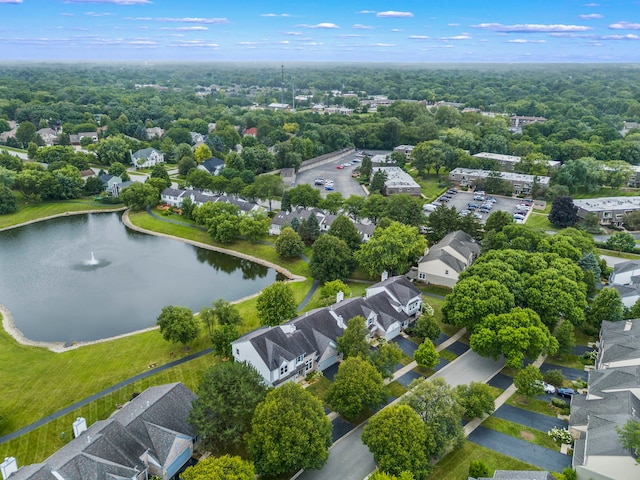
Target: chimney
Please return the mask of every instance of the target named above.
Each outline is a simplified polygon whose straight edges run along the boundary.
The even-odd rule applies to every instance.
[[[10,475],[18,471],[17,460],[13,457],[6,457],[4,461],[0,465],[0,471],[2,475],[2,480],[7,480]]]
[[[633,326],[633,322],[632,322],[629,320],[628,319],[625,323],[624,330],[626,332],[631,330]]]
[[[82,417],[78,417],[73,423],[72,425],[74,434],[74,438],[76,438],[80,436],[83,432],[87,430],[87,428],[86,419]]]
[[[384,281],[388,279],[388,270],[387,272],[386,270],[382,272],[381,277],[381,281]]]
[[[339,291],[336,296],[336,303],[338,303],[344,300],[344,293],[343,291]]]

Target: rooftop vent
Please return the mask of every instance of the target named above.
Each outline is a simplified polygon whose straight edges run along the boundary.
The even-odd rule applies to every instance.
[[[87,428],[86,419],[82,417],[78,417],[73,423],[72,425],[73,429],[74,437],[75,438],[79,437],[83,432],[87,430]]]
[[[632,329],[633,323],[629,320],[628,319],[625,323],[624,329],[625,333],[626,331],[630,331]]]
[[[18,471],[17,462],[14,457],[6,457],[4,461],[0,465],[0,471],[2,475],[2,479],[5,480],[12,474]]]

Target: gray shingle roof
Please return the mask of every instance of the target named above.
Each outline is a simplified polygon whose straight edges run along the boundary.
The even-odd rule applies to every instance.
[[[640,269],[640,262],[638,261],[625,261],[614,265],[613,272],[615,274],[631,271],[638,269]]]
[[[154,152],[158,152],[156,153],[160,154],[160,152],[153,148],[147,148],[139,150],[132,154],[132,158],[135,160],[140,159],[146,159]]]
[[[577,395],[572,398],[571,407],[570,426],[585,426],[589,423],[589,419],[593,416],[611,415],[624,414],[631,415],[635,412],[640,413],[640,401],[629,391],[620,391],[616,392],[599,392],[597,395],[603,398],[595,398],[582,395]]]
[[[422,258],[419,262],[420,264],[436,260],[440,260],[446,265],[448,266],[458,273],[461,273],[467,267],[464,263],[443,249],[430,249],[428,253],[422,257]]]
[[[621,427],[629,420],[633,420],[638,421],[638,418],[628,414],[611,414],[607,415],[590,415],[589,420],[585,451],[586,457],[593,455],[596,456],[629,456],[631,452],[623,448],[620,443],[619,436],[616,430],[616,426]]]
[[[401,303],[405,304],[414,297],[421,295],[420,290],[415,287],[405,276],[394,276],[371,286],[370,288],[380,287],[384,287]]]
[[[218,158],[214,157],[213,157],[203,161],[201,165],[210,173],[214,172],[221,167],[225,165],[224,161]]]
[[[494,473],[493,479],[506,480],[557,480],[549,472],[545,471],[527,471],[505,470],[496,470]]]
[[[603,392],[610,390],[625,390],[633,388],[640,388],[640,366],[630,366],[628,367],[621,367],[597,370],[592,370],[589,374],[589,393],[599,395]]]

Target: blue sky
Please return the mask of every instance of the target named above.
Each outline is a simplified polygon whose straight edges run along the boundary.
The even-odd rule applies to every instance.
[[[564,0],[515,1],[495,0],[350,1],[338,0],[257,1],[147,0],[0,0],[0,60],[127,61],[195,61],[366,62],[640,62],[640,0],[612,0],[599,2]]]

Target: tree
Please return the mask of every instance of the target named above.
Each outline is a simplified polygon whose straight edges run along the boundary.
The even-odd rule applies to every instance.
[[[623,319],[623,306],[619,292],[615,288],[607,287],[599,291],[589,306],[587,312],[587,322],[599,331],[602,321],[619,321]]]
[[[249,432],[254,411],[257,405],[265,399],[267,388],[260,373],[251,365],[232,361],[218,363],[207,370],[198,387],[197,398],[192,404],[192,409],[189,415],[189,423],[195,427],[200,439],[206,447],[228,448],[229,444],[238,447],[244,445],[244,435]]]
[[[199,333],[200,327],[199,322],[194,316],[192,311],[188,307],[174,306],[164,306],[157,320],[157,324],[160,328],[160,332],[165,340],[170,342],[181,343],[185,346],[197,338]]]
[[[556,339],[558,343],[558,354],[571,354],[576,343],[574,331],[574,327],[571,322],[567,321],[563,321],[556,329],[553,334]]]
[[[462,409],[454,389],[448,385],[444,379],[438,378],[432,380],[421,380],[412,383],[409,393],[403,397],[402,403],[411,407],[422,419],[427,435],[425,445],[427,456],[435,463],[451,450],[460,446],[464,440],[464,433],[461,425]]]
[[[543,377],[539,370],[535,365],[531,364],[518,372],[514,378],[514,384],[519,394],[528,397],[533,397],[544,393],[542,382],[543,382]]]
[[[386,379],[392,379],[396,368],[404,356],[404,353],[397,343],[392,343],[384,341],[384,339],[380,339],[378,348],[375,349],[370,355],[370,361],[381,375]]]
[[[219,299],[213,302],[212,307],[208,309],[208,313],[213,317],[218,325],[240,325],[242,320],[238,309],[235,305],[224,299]]]
[[[393,405],[383,410],[369,420],[362,433],[362,441],[368,447],[381,471],[391,475],[400,475],[404,472],[410,472],[418,479],[425,479],[430,469],[425,445],[428,441],[427,432],[419,415],[407,405]]]
[[[492,230],[496,232],[501,232],[505,226],[515,223],[513,217],[509,212],[498,210],[499,211],[492,212],[487,219],[485,225],[485,229],[487,232]]]
[[[309,265],[312,277],[322,283],[334,280],[346,280],[349,276],[353,268],[353,259],[351,251],[346,243],[342,240],[329,234],[326,234],[317,239],[313,245],[313,249]]]
[[[478,382],[472,382],[468,385],[464,384],[456,387],[456,392],[458,396],[460,404],[463,410],[463,414],[467,419],[480,418],[484,415],[491,415],[495,408],[495,403],[491,387],[486,384]]]
[[[424,217],[421,205],[416,199],[416,198],[407,194],[394,194],[389,197],[385,214],[385,216],[391,219],[407,225],[418,226],[424,224]]]
[[[433,368],[438,364],[440,359],[438,354],[431,340],[425,339],[418,347],[414,353],[414,358],[417,363],[421,366],[425,368]]]
[[[438,242],[449,233],[459,229],[460,219],[460,215],[455,207],[448,207],[444,205],[439,205],[435,211],[430,213],[428,217],[428,222],[429,230],[427,234],[427,238],[430,244],[433,245]]]
[[[328,234],[336,237],[344,241],[352,251],[358,250],[362,242],[362,239],[360,234],[353,222],[343,215],[339,215],[333,222],[328,230]]]
[[[332,384],[329,389],[327,399],[332,408],[345,418],[349,420],[356,420],[366,408],[373,409],[383,404],[387,396],[382,376],[370,362],[358,357],[350,357],[341,363]]]
[[[222,190],[226,190],[226,186],[228,182],[224,177],[213,177],[207,172],[197,168],[195,168],[190,170],[186,176],[185,182],[189,186],[200,189],[207,189],[218,190],[212,188],[212,182],[214,178],[224,183]]]
[[[426,247],[426,241],[419,233],[417,228],[396,222],[392,222],[387,228],[383,229],[378,228],[371,239],[363,245],[355,254],[355,258],[365,271],[372,276],[378,276],[385,270],[391,274],[404,273],[424,254]]]
[[[481,460],[473,460],[470,462],[468,476],[473,478],[490,477],[490,470],[488,466]]]
[[[102,164],[110,165],[115,162],[125,163],[129,163],[126,159],[127,157],[128,147],[126,142],[122,136],[118,135],[119,136],[111,136],[105,139],[101,139],[94,149],[97,154],[99,159]]]
[[[415,480],[415,476],[410,472],[404,471],[398,476],[390,475],[378,470],[369,476],[369,480]]]
[[[160,195],[157,189],[150,184],[146,183],[139,183],[135,182],[120,193],[120,198],[122,202],[133,210],[143,210],[148,206],[154,206],[158,203]]]
[[[572,197],[566,196],[559,196],[554,199],[552,205],[548,218],[551,223],[557,227],[562,228],[570,227],[574,225],[578,222],[579,218],[577,214],[579,208],[574,205]]]
[[[27,149],[27,151],[29,159],[34,159],[36,156],[38,150],[38,146],[37,144],[33,142],[29,142]]]
[[[319,190],[315,189],[310,185],[306,184],[301,184],[288,190],[288,194],[291,206],[300,206],[304,208],[311,207],[318,207],[321,201],[321,196]]]
[[[389,197],[386,197],[380,194],[371,194],[366,200],[362,206],[362,215],[370,220],[376,225],[380,219],[387,214],[388,210]]]
[[[36,128],[34,124],[28,121],[24,121],[26,122],[21,122],[19,126],[16,131],[15,138],[22,146],[24,149],[31,142],[35,141],[36,132]]]
[[[257,242],[268,233],[271,220],[264,211],[254,211],[244,215],[241,215],[238,227],[240,235],[241,235],[251,242]]]
[[[621,445],[626,449],[632,450],[635,455],[637,455],[640,448],[640,421],[628,420],[626,424],[621,427],[616,425],[616,430],[618,434]]]
[[[636,231],[640,229],[640,210],[635,210],[628,213],[623,216],[623,222],[626,227],[630,230]]]
[[[200,164],[201,163],[206,160],[212,158],[213,155],[211,149],[204,143],[199,145],[195,148],[194,155],[196,162]]]
[[[3,183],[0,183],[0,215],[9,214],[15,212],[17,209],[16,199],[14,194],[10,188]]]
[[[504,313],[499,315],[491,314],[481,319],[470,339],[471,348],[478,354],[496,359],[501,355],[505,356],[507,366],[514,368],[522,368],[525,358],[535,359],[539,354],[547,352],[552,355],[558,351],[558,341],[550,334],[548,327],[544,325],[535,311],[516,307],[508,313]]]
[[[156,164],[152,169],[150,176],[150,178],[157,178],[165,181],[165,188],[170,187],[172,182],[167,171],[162,164]]]
[[[322,209],[326,210],[333,215],[336,215],[342,207],[344,203],[344,198],[340,192],[332,192],[325,195],[327,196],[323,199],[322,198],[320,205]]]
[[[292,257],[299,256],[304,249],[304,244],[301,239],[299,234],[290,227],[284,227],[275,242],[275,248],[278,255],[284,257]]]
[[[422,314],[418,319],[415,324],[414,329],[415,334],[419,337],[430,340],[434,343],[441,333],[440,327],[435,319],[432,315]]]
[[[256,178],[254,182],[250,187],[250,196],[262,200],[269,200],[269,211],[272,211],[272,200],[282,197],[284,190],[284,185],[282,179],[279,175],[261,175]]]
[[[626,232],[616,232],[609,237],[606,242],[606,247],[611,250],[614,250],[618,252],[632,252],[635,247],[635,241],[634,237],[630,234]]]
[[[359,357],[365,359],[369,357],[369,331],[366,326],[366,321],[364,317],[360,316],[355,316],[348,320],[346,328],[342,336],[337,337],[336,342],[338,353],[342,354],[344,359],[351,357]]]
[[[325,415],[321,401],[295,383],[286,383],[278,388],[270,391],[263,402],[258,405],[255,410],[248,439],[248,451],[258,474],[272,476],[293,472],[302,469],[320,469],[328,459],[328,449],[331,444],[331,422]]]
[[[258,317],[262,325],[276,326],[296,316],[296,310],[295,295],[290,285],[281,281],[277,281],[264,289],[257,299],[256,306]]]
[[[372,178],[369,191],[373,194],[385,194],[385,185],[387,178],[387,174],[382,170],[378,169],[374,174]]]
[[[200,461],[195,465],[189,467],[179,476],[183,480],[208,480],[212,479],[237,480],[254,480],[255,476],[254,465],[238,456],[225,455],[220,457],[208,457]]]
[[[178,171],[179,175],[183,176],[187,176],[191,170],[197,168],[197,162],[193,158],[189,157],[184,157],[177,162]]]

